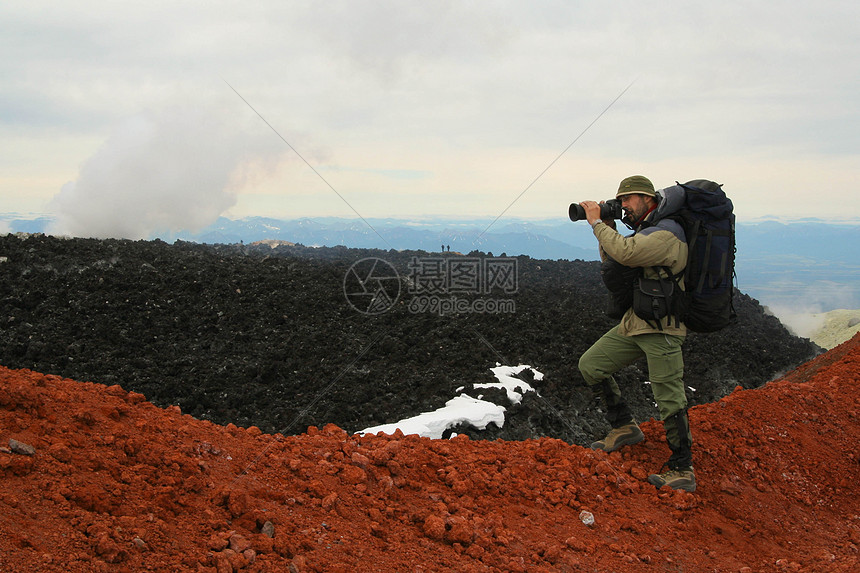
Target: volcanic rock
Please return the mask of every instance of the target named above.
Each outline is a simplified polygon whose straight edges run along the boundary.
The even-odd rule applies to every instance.
[[[537,260],[516,256],[517,283],[515,293],[489,293],[515,301],[515,312],[442,314],[409,310],[410,266],[417,259],[486,261],[493,254],[474,252],[467,255],[337,248],[309,248],[298,245],[203,245],[181,242],[75,239],[10,235],[0,238],[0,256],[7,257],[0,274],[0,364],[103,384],[126,395],[125,403],[109,415],[122,419],[127,408],[145,398],[160,406],[175,406],[192,417],[268,433],[294,434],[331,423],[351,433],[436,409],[460,391],[484,395],[507,409],[505,423],[482,430],[466,427],[452,429],[475,438],[530,439],[544,436],[584,445],[603,435],[608,426],[577,370],[578,357],[614,323],[602,313],[606,300],[597,262]],[[817,354],[821,350],[809,341],[793,336],[752,298],[739,293],[734,301],[740,320],[717,334],[689,335],[685,343],[685,378],[690,406],[715,401],[736,389],[757,387]],[[402,294],[388,311],[374,316],[356,311],[344,294],[345,277],[356,261],[372,257],[382,260],[398,271]],[[538,392],[527,392],[519,404],[511,404],[503,392],[477,391],[474,385],[495,381],[489,369],[497,364],[527,364],[545,376],[529,382]],[[639,420],[658,416],[647,380],[647,367],[642,360],[616,376]],[[81,412],[75,423],[92,426],[102,412]],[[17,398],[0,390],[0,405],[17,404]]]
[[[860,335],[755,390],[738,388],[718,401],[690,408],[698,488],[695,493],[657,490],[643,479],[669,456],[659,421],[643,422],[645,441],[610,455],[548,437],[518,441],[422,438],[415,435],[355,435],[330,425],[298,435],[255,434],[197,419],[174,408],[159,408],[146,401],[130,404],[116,388],[0,366],[0,441],[12,438],[36,447],[34,457],[0,453],[0,567],[4,572],[177,571],[342,571],[631,571],[797,571],[849,573],[858,570],[860,495]],[[42,453],[58,442],[73,448],[73,464]],[[373,478],[356,485],[340,477],[351,467]],[[594,514],[594,524],[586,527],[580,519],[583,510]],[[322,502],[331,495],[338,499],[332,508]],[[369,460],[365,471],[354,460]]]

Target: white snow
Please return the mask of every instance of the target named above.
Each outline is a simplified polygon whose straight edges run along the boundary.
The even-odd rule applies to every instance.
[[[498,383],[474,384],[474,388],[500,388],[506,390],[508,399],[515,404],[519,404],[522,399],[522,395],[520,391],[524,392],[535,391],[532,386],[517,378],[515,376],[525,369],[532,367],[526,365],[520,365],[516,367],[498,365],[490,369],[499,381]],[[540,372],[535,371],[535,380],[542,380],[543,376]]]
[[[394,423],[368,428],[359,433],[375,434],[380,431],[387,434],[392,434],[399,428],[405,435],[414,434],[435,439],[441,439],[445,430],[462,423],[467,423],[479,429],[485,429],[489,423],[494,423],[501,427],[504,423],[504,416],[505,408],[489,402],[472,398],[464,393],[446,402],[442,408]]]
[[[445,406],[432,412],[428,412],[393,423],[373,427],[362,430],[357,434],[374,434],[380,432],[391,435],[398,429],[405,435],[415,434],[439,440],[447,429],[466,423],[478,429],[485,429],[491,422],[502,428],[505,420],[505,407],[461,393],[447,402]],[[517,404],[521,401],[523,392],[536,391],[532,386],[514,377],[525,369],[532,369],[535,380],[543,380],[543,374],[527,365],[520,365],[515,367],[498,365],[490,369],[497,379],[498,383],[474,384],[474,388],[500,388],[505,390],[508,398],[512,403]],[[462,393],[463,386],[456,390]]]

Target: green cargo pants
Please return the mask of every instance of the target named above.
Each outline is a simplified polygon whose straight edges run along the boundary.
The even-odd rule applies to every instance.
[[[644,356],[647,360],[649,377],[654,397],[664,424],[667,440],[674,451],[677,446],[684,446],[688,452],[692,440],[686,415],[687,402],[683,379],[684,368],[682,350],[683,337],[659,333],[624,336],[619,334],[617,325],[597,341],[580,357],[579,368],[587,384],[598,394],[602,393],[610,411],[609,418],[613,416],[612,409],[621,404],[624,411],[628,411],[619,388],[613,374]]]

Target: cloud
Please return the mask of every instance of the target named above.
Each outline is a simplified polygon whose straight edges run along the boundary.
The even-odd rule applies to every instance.
[[[233,121],[228,120],[214,108],[208,109],[174,106],[133,117],[118,126],[99,150],[83,164],[77,180],[65,184],[54,198],[51,206],[57,218],[51,233],[84,237],[146,238],[157,232],[201,229],[215,221],[217,217],[236,203],[236,194],[251,173],[259,173],[274,165],[276,156],[284,150],[273,141],[268,144],[250,136]]]
[[[494,53],[507,44],[516,36],[517,27],[508,18],[505,10],[489,10],[483,7],[457,2],[406,3],[396,0],[379,0],[360,2],[342,0],[337,2],[313,3],[299,17],[332,55],[375,75],[386,83],[401,78],[401,74],[411,75],[416,64],[423,68],[433,61],[447,60],[468,63],[488,53]]]
[[[860,59],[860,37],[854,31],[860,5],[832,0],[779,11],[737,0],[699,5],[675,0],[644,4],[625,0],[611,4],[563,2],[399,2],[395,0],[311,1],[202,4],[160,1],[103,8],[87,1],[67,6],[43,2],[7,2],[0,29],[9,56],[0,60],[0,142],[15,152],[0,154],[13,169],[0,174],[0,202],[7,195],[34,211],[44,210],[44,199],[68,178],[83,186],[92,176],[76,177],[66,158],[92,148],[119,119],[168,101],[200,101],[230,94],[220,78],[228,80],[292,143],[345,194],[367,192],[366,205],[420,204],[410,199],[423,195],[433,199],[421,208],[455,209],[470,199],[494,207],[517,194],[635,78],[634,85],[541,180],[526,199],[545,201],[537,192],[580,194],[586,184],[579,160],[589,161],[588,171],[606,173],[598,188],[607,189],[629,171],[652,174],[666,166],[668,182],[689,173],[737,183],[756,179],[771,166],[792,165],[792,175],[749,185],[756,200],[806,192],[809,173],[818,174],[823,202],[844,204],[843,212],[856,218],[857,207],[837,196],[854,175],[858,146],[857,63]],[[301,168],[284,172],[280,185],[241,191],[243,196],[275,195],[274,188],[308,193],[318,188],[313,174]],[[314,161],[304,143],[294,141],[296,132],[310,134],[329,151],[330,162]],[[433,175],[391,186],[389,174],[420,170]],[[327,214],[339,214],[343,204],[321,192],[319,201]],[[373,193],[391,193],[396,201],[374,200]],[[780,209],[794,209],[795,201],[777,201]],[[487,203],[483,192],[502,198]],[[489,174],[514,170],[507,178]]]

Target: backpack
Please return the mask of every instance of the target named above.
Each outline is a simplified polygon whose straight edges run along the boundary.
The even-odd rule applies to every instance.
[[[658,217],[674,219],[684,228],[688,248],[688,260],[683,274],[685,289],[680,307],[680,318],[691,331],[705,333],[721,330],[737,319],[733,304],[736,248],[735,237],[735,220],[732,201],[725,195],[721,185],[709,180],[699,179],[664,189],[658,192],[667,204],[679,205],[681,192],[684,201],[676,211],[661,216],[658,207]],[[675,196],[673,201],[667,201],[671,195]]]

